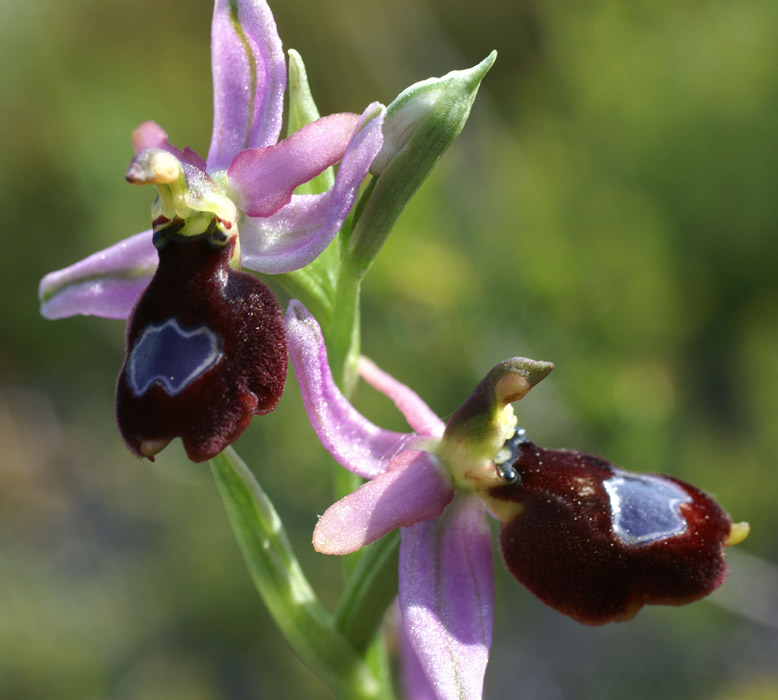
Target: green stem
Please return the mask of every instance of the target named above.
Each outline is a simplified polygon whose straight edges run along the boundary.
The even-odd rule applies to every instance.
[[[329,301],[331,294],[326,282],[307,268],[273,276],[272,282],[278,284],[292,297],[301,301],[317,319],[323,320],[329,318],[331,314],[331,307]]]
[[[335,626],[349,641],[358,652],[364,652],[377,632],[386,610],[397,595],[398,585],[398,556],[400,541],[400,530],[395,530],[373,544],[365,550],[349,579],[347,587],[342,596],[335,614]]]
[[[361,276],[355,273],[352,265],[345,259],[341,259],[335,290],[332,313],[326,331],[326,340],[328,351],[328,358],[332,374],[347,398],[353,395],[358,380],[357,365],[360,352],[360,298]],[[333,494],[336,501],[355,491],[363,482],[359,477],[346,470],[336,467],[333,473]],[[343,557],[343,568],[346,579],[350,576],[362,553],[355,553]]]
[[[337,281],[330,319],[326,335],[329,361],[333,377],[340,385],[342,391],[347,397],[353,394],[357,379],[357,363],[360,351],[360,300],[361,278],[350,264],[344,261]]]
[[[377,633],[386,609],[397,594],[397,545],[392,546],[392,541],[399,541],[395,536],[389,537],[367,549],[342,557],[342,570],[347,585],[333,625],[365,660],[380,688],[381,698],[394,699],[388,655],[385,642]],[[357,365],[360,353],[360,290],[364,272],[359,270],[347,248],[351,222],[347,222],[338,238],[327,252],[337,252],[336,264],[330,257],[329,269],[334,290],[331,298],[330,313],[321,319],[328,351],[328,359],[333,377],[347,397],[352,396],[358,380]],[[348,471],[336,467],[333,472],[333,490],[336,501],[356,490],[362,483],[361,479]],[[384,576],[376,576],[376,572],[382,572]]]
[[[332,617],[321,605],[299,566],[281,522],[273,506],[250,471],[231,447],[211,460],[210,464],[234,532],[254,582],[268,610],[282,632],[302,661],[326,683],[339,697],[349,700],[373,700],[387,697],[386,690],[364,662],[363,658],[336,628]]]

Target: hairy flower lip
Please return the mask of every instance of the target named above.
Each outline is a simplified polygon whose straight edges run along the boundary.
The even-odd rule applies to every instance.
[[[254,416],[273,411],[283,391],[287,372],[286,342],[280,307],[272,292],[257,277],[230,267],[237,238],[230,238],[225,245],[214,246],[207,236],[168,242],[159,249],[160,263],[154,278],[141,297],[128,324],[125,358],[117,383],[116,418],[122,436],[133,454],[151,459],[173,439],[180,436],[189,458],[196,463],[210,459],[236,440]]]
[[[594,626],[633,618],[645,604],[687,604],[708,595],[725,581],[726,569],[723,548],[743,534],[721,507],[702,491],[674,477],[625,471],[602,459],[579,451],[545,449],[525,440],[519,443],[513,466],[520,474],[515,483],[506,483],[483,495],[491,512],[501,521],[500,544],[504,561],[512,574],[546,604],[582,623]]]

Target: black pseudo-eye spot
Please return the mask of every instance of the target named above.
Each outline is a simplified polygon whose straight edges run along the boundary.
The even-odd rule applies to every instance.
[[[232,269],[229,264],[235,245],[234,237],[223,246],[214,246],[207,236],[190,239],[172,236],[160,247],[157,272],[133,311],[127,330],[126,358],[117,382],[116,417],[122,435],[131,452],[151,459],[175,437],[181,438],[189,458],[197,463],[213,457],[237,439],[254,415],[272,412],[284,390],[287,368],[286,334],[278,303],[266,285],[253,275]]]
[[[222,358],[220,338],[209,328],[203,325],[192,329],[183,329],[176,319],[169,319],[161,324],[149,324],[133,347],[127,359],[127,374],[130,387],[136,397],[145,393],[151,385],[157,383],[171,396],[177,395],[217,363]]]
[[[517,427],[513,434],[508,438],[503,446],[494,458],[495,465],[500,476],[508,485],[515,485],[519,483],[521,478],[520,472],[514,465],[518,459],[519,452],[525,444],[531,444],[524,428]]]
[[[727,571],[723,551],[733,526],[727,514],[708,496],[691,485],[669,477],[625,472],[606,461],[583,452],[545,449],[527,441],[517,444],[516,459],[510,466],[522,476],[516,484],[507,483],[490,489],[491,509],[501,518],[500,545],[503,558],[510,572],[543,602],[581,622],[594,625],[629,619],[645,604],[686,604],[709,594],[723,582]]]
[[[680,504],[691,502],[691,497],[678,485],[663,478],[650,475],[630,474],[619,471],[612,477],[604,481],[603,485],[609,496],[613,529],[615,536],[630,545],[649,543],[669,538],[683,533],[687,527],[687,523],[680,511]]]

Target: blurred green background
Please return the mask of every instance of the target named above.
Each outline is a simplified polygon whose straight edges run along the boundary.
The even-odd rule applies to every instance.
[[[406,211],[367,279],[364,291],[364,351],[412,386],[444,417],[454,410],[493,363],[518,353],[556,362],[556,372],[517,407],[523,426],[542,445],[586,449],[633,470],[669,472],[713,492],[735,518],[750,520],[753,534],[731,555],[732,579],[710,600],[685,608],[648,608],[634,622],[590,630],[546,609],[504,572],[496,554],[497,615],[485,697],[536,700],[669,698],[743,700],[778,698],[778,527],[776,472],[778,465],[778,134],[778,4],[773,0],[577,0],[492,0],[476,5],[445,0],[287,0],[273,4],[284,44],[302,52],[321,111],[360,111],[374,98],[386,103],[411,82],[475,64],[495,47],[500,57],[481,88],[469,125]],[[286,647],[253,591],[207,468],[186,463],[179,445],[169,447],[153,465],[128,455],[112,422],[113,385],[123,354],[123,323],[86,317],[48,323],[39,317],[35,289],[41,276],[148,226],[151,191],[124,183],[132,129],[146,118],[161,122],[175,143],[206,152],[211,130],[210,1],[0,1],[0,200],[5,214],[0,286],[0,699],[237,700],[252,698],[328,698],[329,694]],[[303,564],[328,605],[337,600],[339,563],[314,553],[309,544],[315,517],[330,504],[328,457],[312,436],[292,374],[278,412],[256,421],[237,445],[281,510]],[[361,387],[358,403],[377,423],[404,427],[388,402]]]

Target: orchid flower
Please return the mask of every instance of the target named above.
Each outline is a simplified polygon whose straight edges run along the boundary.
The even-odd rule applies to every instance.
[[[43,277],[39,291],[42,315],[51,319],[80,314],[129,319],[126,356],[117,387],[117,420],[131,452],[151,458],[178,435],[193,461],[207,460],[236,439],[255,414],[273,410],[284,388],[287,364],[284,330],[279,305],[262,281],[239,270],[240,266],[272,275],[297,270],[311,263],[329,244],[343,224],[372,161],[381,148],[384,107],[374,102],[361,114],[334,114],[308,123],[280,142],[287,72],[282,46],[271,11],[264,0],[216,0],[212,26],[212,67],[214,90],[214,122],[210,149],[205,160],[192,150],[173,147],[165,131],[154,122],[144,122],[133,132],[134,157],[125,177],[133,184],[154,184],[160,193],[152,206],[152,229],[130,237],[71,266]],[[338,174],[329,190],[316,194],[293,194],[296,188],[339,162]]]
[[[381,429],[356,411],[334,384],[317,320],[298,302],[292,301],[286,315],[290,354],[312,425],[322,443],[342,466],[369,481],[325,511],[313,532],[314,549],[327,554],[350,554],[400,526],[399,599],[405,634],[435,697],[443,700],[480,698],[492,635],[493,577],[490,535],[485,516],[487,510],[501,522],[500,547],[509,571],[547,604],[589,625],[631,618],[646,603],[682,604],[705,596],[723,582],[726,571],[722,547],[743,540],[748,530],[746,523],[734,524],[719,506],[695,487],[670,477],[629,473],[586,453],[539,448],[517,426],[511,403],[520,399],[552,370],[553,364],[516,357],[496,365],[445,425],[414,392],[362,357],[359,371],[366,382],[392,399],[414,432],[406,434]]]

